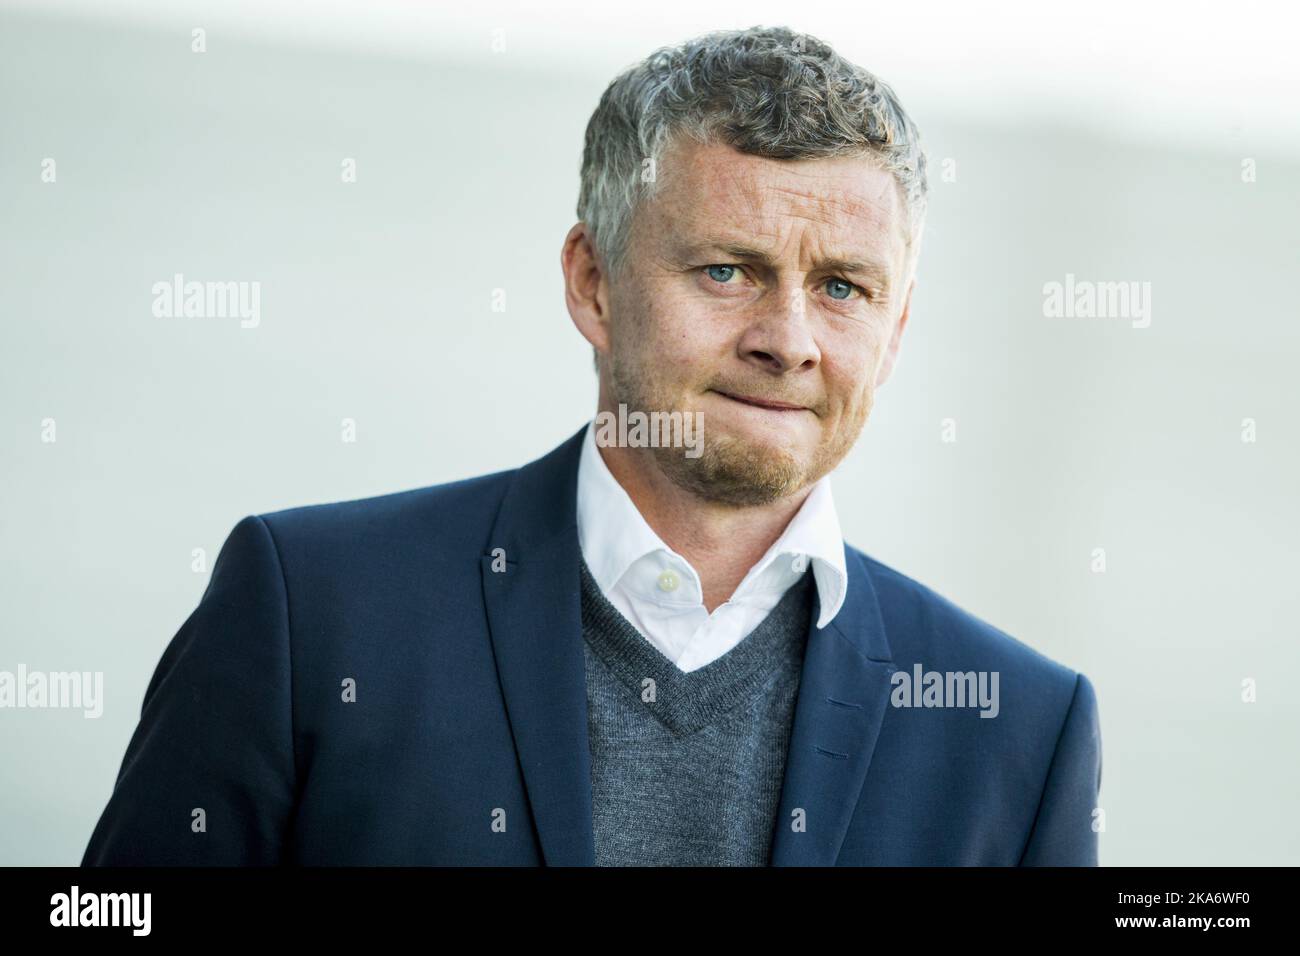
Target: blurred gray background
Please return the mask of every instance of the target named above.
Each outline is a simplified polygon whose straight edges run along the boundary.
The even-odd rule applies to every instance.
[[[829,5],[687,5],[617,15],[562,2],[544,17],[507,3],[475,8],[280,4],[9,4],[0,10],[0,670],[103,671],[104,712],[0,709],[0,864],[76,864],[110,792],[157,658],[207,586],[191,555],[204,548],[208,567],[242,515],[401,490],[518,465],[549,450],[593,414],[596,378],[563,304],[558,251],[574,217],[583,128],[613,74],[657,47],[711,29],[777,22],[816,34],[893,85],[927,137],[932,169],[931,208],[903,356],[854,452],[832,479],[847,540],[1094,681],[1103,725],[1102,864],[1300,864],[1300,700],[1286,682],[1300,672],[1298,312],[1300,161],[1294,74],[1278,56],[1279,25],[1182,5],[1161,18],[1114,8],[1045,20],[1020,4],[976,20],[954,7],[857,8],[848,30]],[[152,285],[173,277],[261,282],[261,324],[245,329],[236,318],[155,318]],[[1044,317],[1043,285],[1075,278],[1151,283],[1151,321]],[[207,52],[191,53],[191,28],[205,28]],[[1240,699],[1245,678],[1258,682],[1256,703]],[[344,159],[356,159],[356,183],[341,182]],[[492,290],[506,290],[507,311],[491,310]],[[341,440],[341,420],[355,420],[356,442]],[[55,419],[57,441],[42,441],[42,420]],[[1094,548],[1105,549],[1105,573],[1092,570]]]

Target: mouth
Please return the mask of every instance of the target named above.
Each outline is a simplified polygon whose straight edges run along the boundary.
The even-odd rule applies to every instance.
[[[790,412],[807,411],[806,406],[746,395],[737,394],[718,390],[713,390],[718,394],[739,403],[768,410]]]

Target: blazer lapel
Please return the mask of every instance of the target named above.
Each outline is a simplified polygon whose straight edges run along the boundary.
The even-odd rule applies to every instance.
[[[591,778],[580,601],[579,548],[576,527],[576,474],[585,427],[548,455],[520,469],[506,493],[481,562],[484,598],[501,687],[545,864],[550,865],[595,865]]]
[[[576,524],[576,477],[585,425],[557,449],[519,470],[505,494],[481,562],[484,599],[502,690],[544,861],[547,865],[595,865],[584,655],[582,645],[578,542]],[[805,654],[770,859],[772,865],[833,866],[854,813],[888,702],[893,662],[874,589],[860,556],[846,548],[849,582],[845,604],[825,630],[812,626]]]
[[[849,580],[845,603],[833,621],[820,631],[812,624],[805,653],[770,861],[773,866],[829,866],[835,863],[861,792],[888,701],[893,663],[874,589],[861,557],[846,548],[846,564]]]

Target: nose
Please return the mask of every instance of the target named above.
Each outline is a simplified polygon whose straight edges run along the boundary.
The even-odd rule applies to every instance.
[[[738,353],[743,360],[768,372],[777,374],[814,369],[820,362],[820,353],[808,319],[802,289],[797,289],[786,295],[778,297],[772,305],[764,308],[745,329],[738,344]]]

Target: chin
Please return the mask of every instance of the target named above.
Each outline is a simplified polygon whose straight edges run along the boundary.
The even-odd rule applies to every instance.
[[[797,492],[806,484],[807,461],[782,442],[771,442],[736,434],[710,435],[706,429],[702,454],[696,459],[685,458],[677,449],[656,449],[661,469],[675,484],[705,499],[740,506],[753,506],[774,502]]]

